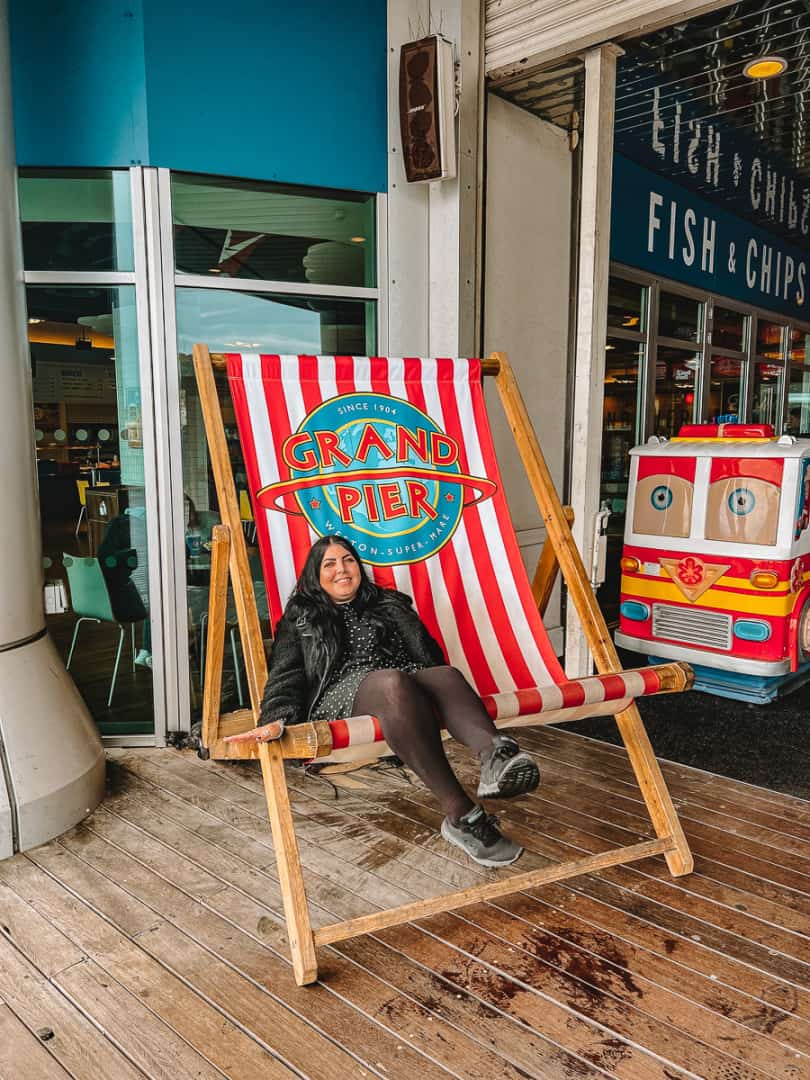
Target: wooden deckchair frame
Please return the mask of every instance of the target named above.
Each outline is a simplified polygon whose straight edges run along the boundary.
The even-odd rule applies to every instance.
[[[202,744],[217,758],[259,758],[278,869],[295,979],[300,987],[317,981],[316,947],[548,883],[663,853],[673,876],[688,874],[694,866],[690,850],[635,702],[616,714],[617,724],[658,839],[496,880],[312,930],[284,769],[284,758],[313,758],[330,738],[326,723],[292,725],[274,742],[226,744],[223,738],[258,726],[260,704],[267,676],[267,664],[240,513],[214,375],[212,358],[206,345],[194,345],[193,359],[222,521],[213,531],[207,658],[204,685]],[[506,354],[495,353],[481,363],[483,374],[493,376],[512,432],[539,507],[555,559],[546,555],[546,575],[555,573],[558,563],[600,674],[621,672],[622,667],[572,535],[568,517],[561,505]],[[221,717],[219,712],[229,579],[232,587],[245,662],[251,707]],[[677,691],[691,685],[688,666],[673,664],[659,667],[666,691]],[[545,577],[534,591],[547,597]]]

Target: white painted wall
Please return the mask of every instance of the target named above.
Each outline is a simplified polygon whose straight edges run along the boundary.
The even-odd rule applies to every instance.
[[[572,162],[565,132],[490,94],[487,105],[485,262],[484,281],[484,354],[502,350],[509,354],[524,399],[557,487],[561,491],[564,463],[568,332]],[[544,534],[537,508],[493,387],[486,390],[494,437],[518,539],[529,573],[533,575]],[[558,588],[545,615],[557,651],[563,649]]]

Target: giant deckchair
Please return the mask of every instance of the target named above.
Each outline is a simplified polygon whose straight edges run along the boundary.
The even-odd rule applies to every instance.
[[[674,876],[693,869],[689,848],[635,703],[637,696],[686,689],[691,683],[691,669],[679,662],[623,672],[505,354],[483,360],[291,356],[234,354],[212,359],[205,345],[196,345],[194,362],[222,521],[214,530],[202,741],[212,757],[260,759],[296,980],[301,986],[317,979],[315,947],[583,873],[663,853]],[[293,725],[276,742],[227,743],[224,738],[256,727],[267,666],[212,363],[225,364],[242,447],[271,617],[277,621],[313,540],[335,532],[353,539],[379,584],[409,592],[420,615],[453,663],[470,679],[499,727],[566,721],[594,715],[614,714],[658,838],[523,874],[495,877],[478,886],[312,930],[283,767],[283,758],[342,761],[390,753],[374,716]],[[538,504],[551,546],[583,625],[598,675],[568,680],[550,643],[519,552],[498,469],[482,389],[482,375],[492,375]],[[219,715],[228,579],[232,583],[252,708]]]

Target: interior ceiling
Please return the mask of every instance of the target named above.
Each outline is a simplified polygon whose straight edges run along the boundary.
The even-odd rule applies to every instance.
[[[775,2],[745,1],[620,43],[626,52],[618,61],[616,113],[616,148],[634,157],[634,145],[651,146],[654,122],[674,126],[676,110],[682,123],[701,121],[705,133],[709,124],[762,145],[766,153],[778,155],[797,177],[810,177],[810,140],[807,133],[807,112],[810,101],[810,0]],[[567,128],[579,124],[583,107],[584,75],[581,61],[568,61],[554,68],[522,74],[492,88],[495,92],[552,123]],[[789,61],[786,73],[768,80],[751,80],[741,73],[746,61],[773,52]]]

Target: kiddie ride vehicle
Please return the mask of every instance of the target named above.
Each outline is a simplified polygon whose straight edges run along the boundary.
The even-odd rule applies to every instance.
[[[696,669],[695,689],[751,702],[766,703],[810,678],[810,440],[786,435],[776,439],[771,425],[737,424],[685,425],[671,441],[656,437],[631,451],[631,470],[622,566],[619,646],[658,657],[686,660]]]

